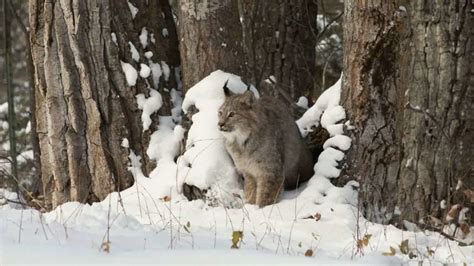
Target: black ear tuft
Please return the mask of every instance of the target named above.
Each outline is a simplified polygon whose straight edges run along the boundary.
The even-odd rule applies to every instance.
[[[223,88],[225,96],[228,97],[232,95],[233,94],[229,88],[227,86],[229,80],[227,80],[224,85]]]

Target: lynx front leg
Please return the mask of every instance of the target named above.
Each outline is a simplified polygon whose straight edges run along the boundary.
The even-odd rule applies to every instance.
[[[245,175],[244,178],[244,192],[245,202],[251,204],[255,204],[256,202],[256,186],[255,179],[251,176],[249,175]]]
[[[266,177],[257,179],[256,203],[259,207],[263,207],[277,202],[279,195],[283,187],[283,183],[284,179],[283,177]]]

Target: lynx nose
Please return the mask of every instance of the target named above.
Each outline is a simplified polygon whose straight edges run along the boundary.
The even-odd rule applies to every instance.
[[[221,130],[223,128],[224,124],[224,122],[220,121],[218,122],[218,126]]]

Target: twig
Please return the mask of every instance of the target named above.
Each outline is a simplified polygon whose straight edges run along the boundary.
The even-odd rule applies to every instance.
[[[22,220],[23,216],[23,209],[21,209],[20,222],[19,228],[18,243],[22,242],[21,241],[21,236],[22,226],[23,218]]]
[[[446,233],[442,231],[442,228],[438,228],[427,224],[421,224],[417,223],[417,227],[418,226],[423,230],[427,230],[436,232],[450,240],[457,242],[459,244],[465,244],[465,243],[457,239],[449,234]]]
[[[414,106],[410,103],[408,102],[404,107],[415,112],[424,114],[426,116],[432,120],[439,128],[439,129],[448,140],[452,139],[451,138],[444,130],[442,126],[436,118],[428,112],[421,109],[421,108]]]
[[[316,42],[318,42],[320,37],[327,31],[330,26],[344,14],[344,12],[342,12],[328,22],[328,24],[326,24],[324,28],[316,37]]]
[[[48,240],[47,234],[44,226],[42,214],[41,212],[37,212],[39,213],[39,216],[41,224],[44,234],[46,240]]]
[[[172,216],[174,216],[172,212],[172,208],[171,199],[169,201],[169,206],[168,210],[169,208],[170,222],[170,248],[173,249],[173,227]],[[171,194],[171,188],[170,190],[170,196]]]

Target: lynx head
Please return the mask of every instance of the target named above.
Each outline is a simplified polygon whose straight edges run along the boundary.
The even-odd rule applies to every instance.
[[[251,131],[255,120],[254,104],[256,99],[253,93],[248,87],[247,91],[242,94],[233,94],[227,86],[227,81],[223,87],[224,93],[226,97],[225,101],[219,110],[218,115],[219,120],[218,122],[219,130],[223,133],[226,138],[236,138],[242,142],[242,138],[247,138]]]

